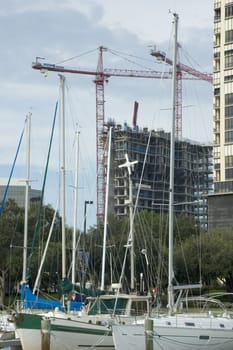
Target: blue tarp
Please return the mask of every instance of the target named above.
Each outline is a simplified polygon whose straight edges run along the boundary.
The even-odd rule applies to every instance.
[[[53,310],[56,308],[63,311],[62,302],[58,300],[47,299],[36,296],[38,295],[33,294],[31,290],[26,284],[22,284],[21,289],[21,298],[23,305],[21,306],[25,309],[46,309]],[[74,310],[77,311],[81,310],[81,309],[84,304],[82,301],[77,301],[72,300],[71,302],[70,300],[70,310]]]

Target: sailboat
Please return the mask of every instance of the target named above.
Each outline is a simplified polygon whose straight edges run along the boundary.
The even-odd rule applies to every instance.
[[[168,279],[168,314],[162,315],[156,315],[155,317],[142,320],[133,325],[113,325],[113,337],[116,350],[120,350],[124,349],[131,350],[140,350],[145,348],[150,349],[183,350],[198,350],[202,348],[206,350],[210,349],[221,350],[233,350],[233,319],[225,312],[220,316],[215,316],[211,313],[204,313],[191,314],[187,313],[183,314],[176,314],[174,298],[174,294],[175,290],[182,290],[202,287],[199,285],[173,286],[174,279],[173,264],[173,213],[174,179],[174,157],[175,141],[174,137],[175,125],[176,97],[175,91],[176,81],[177,35],[178,21],[179,16],[175,13],[173,14],[174,20],[174,46],[173,69],[172,123],[170,143],[170,181],[169,214],[169,256]]]
[[[63,301],[61,300],[48,299],[38,296],[37,291],[39,288],[39,282],[41,278],[41,272],[45,259],[50,239],[53,231],[57,210],[55,210],[44,252],[42,256],[40,265],[33,290],[28,286],[28,281],[30,274],[30,269],[29,265],[30,259],[33,253],[28,257],[27,255],[28,217],[29,192],[30,172],[30,129],[31,125],[30,120],[30,114],[27,117],[28,132],[27,143],[27,160],[26,168],[27,176],[26,180],[25,201],[24,237],[23,262],[23,271],[21,285],[21,297],[20,301],[17,301],[17,310],[30,310],[35,309],[52,310],[56,308],[62,311],[63,305]],[[65,167],[64,164],[65,160],[64,153],[65,146],[63,145],[64,141],[64,135],[61,134],[62,154],[61,165],[61,180],[62,184],[61,189],[62,216],[62,238],[63,242],[62,247],[62,278],[65,279],[65,248],[65,227],[64,219],[65,204],[64,206],[65,199],[64,195],[65,191],[65,176],[64,172]],[[61,130],[64,130],[64,85],[65,79],[61,74],[60,77],[61,107],[61,121],[62,125]],[[40,208],[42,208],[44,188],[45,185],[51,145],[58,103],[56,106],[50,143],[45,173],[43,183],[42,196],[40,204]],[[84,304],[80,301],[72,301],[69,306],[70,309],[79,310]],[[39,218],[37,218],[37,222],[35,226],[35,231],[37,231],[38,227]],[[32,252],[35,251],[32,247]],[[33,233],[37,235],[37,232]]]
[[[50,350],[63,350],[67,345],[70,349],[93,348],[97,347],[101,350],[109,350],[114,349],[112,333],[112,324],[117,323],[130,323],[151,313],[151,295],[137,295],[135,292],[130,294],[120,292],[121,283],[116,284],[114,293],[104,291],[104,262],[103,260],[102,268],[101,289],[91,296],[87,297],[88,303],[81,311],[69,311],[64,302],[64,306],[61,310],[56,307],[52,311],[27,312],[20,310],[15,315],[16,333],[20,340],[23,350],[40,350],[42,341],[41,336],[41,321],[45,319],[49,320],[52,334],[50,341]],[[127,156],[126,161],[122,166],[128,168],[129,177],[129,181],[131,185],[131,166],[135,163],[129,161]],[[132,223],[130,223],[130,233],[126,250],[127,252],[129,245],[133,247],[132,240],[133,236]],[[104,235],[103,254],[105,258],[106,238],[106,231]],[[130,192],[130,213],[132,210],[132,189]],[[63,265],[63,280],[67,283],[65,272],[65,268]],[[108,154],[110,157],[111,138],[109,136],[109,147]],[[88,290],[82,288],[82,292],[88,292]],[[63,177],[64,175],[64,165],[63,168]],[[61,180],[64,184],[65,179]],[[61,195],[64,196],[64,191]],[[107,208],[105,208],[106,212],[107,215]],[[131,220],[133,215],[130,215]],[[65,129],[63,124],[62,128]]]

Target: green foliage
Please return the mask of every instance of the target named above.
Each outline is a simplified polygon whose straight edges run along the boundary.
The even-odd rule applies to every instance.
[[[223,288],[227,291],[233,291],[233,276],[232,272],[233,258],[233,239],[232,228],[226,229],[216,229],[209,232],[199,232],[192,218],[180,214],[174,221],[174,270],[176,279],[181,283],[197,283],[201,280],[206,288]],[[168,249],[168,215],[153,212],[142,211],[135,216],[134,225],[136,289],[140,289],[140,274],[144,275],[144,289],[155,286],[160,294],[166,293],[167,283]],[[24,224],[24,209],[18,207],[14,201],[10,200],[6,204],[0,220],[0,234],[1,239],[0,252],[1,256],[0,273],[5,279],[6,291],[11,290],[22,280],[22,267]],[[108,219],[105,280],[106,286],[114,282],[119,282],[126,250],[129,232],[129,219],[112,216]],[[81,233],[77,232],[79,240],[78,250],[89,252],[89,264],[84,280],[91,280],[96,286],[100,285],[102,264],[103,226],[101,221],[96,227],[90,227],[85,236]],[[49,288],[57,288],[61,274],[61,219],[57,214],[51,240],[45,262],[41,288],[45,290]],[[32,267],[31,278],[34,282],[44,248],[52,223],[54,212],[52,206],[44,206],[41,213],[39,235],[36,245],[36,253],[32,260]],[[29,209],[28,228],[28,248],[31,244],[37,219],[37,206],[33,205]],[[125,291],[130,290],[130,253],[126,258],[124,277],[122,281]],[[67,228],[67,266],[71,265],[72,239],[72,228]],[[77,264],[77,272],[78,280],[82,281],[81,265]]]
[[[201,280],[206,290],[213,287],[223,288],[227,291],[233,291],[233,280],[232,269],[233,257],[232,253],[233,243],[232,227],[227,230],[220,229],[210,232],[200,232],[192,218],[181,214],[174,219],[174,266],[175,278],[180,284],[187,283],[199,283]],[[160,215],[152,212],[142,211],[136,215],[134,224],[136,271],[137,286],[139,286],[140,273],[143,273],[145,279],[148,276],[150,286],[156,286],[158,290],[165,291],[167,284],[168,248],[168,216],[164,214]],[[111,217],[109,220],[109,229],[110,233],[107,245],[115,245],[116,249],[114,258],[118,258],[116,263],[117,268],[113,267],[113,272],[116,276],[120,276],[124,256],[125,248],[129,231],[129,227],[127,223],[128,219],[122,219]],[[99,281],[101,271],[103,227],[100,224],[90,235],[92,244],[90,244],[92,271],[95,275],[95,281]],[[128,259],[125,271],[126,279],[129,280],[130,276],[130,265]],[[107,263],[106,272],[106,282],[110,281],[109,263]],[[147,267],[145,256],[142,252],[143,248],[146,250],[149,263]],[[120,280],[116,278],[115,282]],[[219,280],[222,284],[218,284]]]
[[[25,214],[24,209],[19,207],[14,200],[8,200],[5,204],[4,210],[0,218],[0,235],[1,239],[0,252],[1,258],[0,269],[0,273],[4,278],[5,282],[3,287],[6,293],[10,293],[17,288],[22,278],[23,256],[24,232],[24,220]],[[31,280],[35,280],[44,246],[46,240],[50,229],[52,220],[54,213],[54,209],[50,206],[44,206],[41,215],[41,225],[37,245],[36,253],[32,260]],[[45,271],[49,272],[53,270],[52,266],[55,265],[52,263],[55,253],[57,258],[57,247],[59,246],[57,236],[60,230],[60,218],[57,216],[56,222],[54,227],[51,242],[49,248],[45,265]],[[37,215],[38,207],[33,203],[30,207],[28,215],[28,254],[30,254],[30,247],[32,242],[36,223],[38,219]],[[55,272],[59,271],[55,266],[54,268]]]
[[[211,288],[215,287],[222,288],[229,292],[233,292],[233,277],[232,273],[233,259],[232,250],[233,252],[233,239],[232,228],[225,229],[220,228],[207,232],[201,232],[200,235],[192,235],[185,240],[181,246],[176,245],[174,259],[176,269],[175,273],[180,278],[178,282],[199,282],[201,280],[206,288]]]
[[[23,231],[24,224],[23,219],[23,211],[17,205],[14,200],[10,200],[5,203],[5,207],[3,212],[0,218],[0,231],[1,243],[0,247],[1,257],[1,265],[0,267],[1,271],[5,270],[6,272],[9,268],[9,250],[11,246],[20,240],[21,234]]]
[[[121,219],[115,216],[110,216],[108,222],[107,236],[106,247],[106,264],[105,277],[106,285],[110,285],[111,281],[111,275],[113,282],[119,282],[120,277],[121,273],[122,265],[124,258],[125,250],[124,246],[126,245],[129,231],[129,223],[128,218]],[[100,284],[101,277],[103,244],[103,238],[104,228],[103,223],[99,223],[97,227],[90,230],[87,236],[88,239],[87,244],[89,247],[90,256],[89,275],[90,279],[95,282],[96,286]]]
[[[232,255],[233,247],[233,227],[225,229],[215,229],[208,233],[202,235],[202,249],[203,255],[202,259],[203,263],[203,270],[205,275],[209,274],[212,281],[218,279],[226,289],[226,291],[233,292],[233,276],[232,272],[233,260],[233,253]]]

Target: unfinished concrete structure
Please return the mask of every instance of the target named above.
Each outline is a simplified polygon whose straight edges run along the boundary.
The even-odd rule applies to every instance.
[[[137,126],[132,128],[127,125],[114,125],[114,123],[109,123],[112,127],[112,137],[110,177],[109,195],[109,211],[119,216],[123,216],[128,215],[128,205],[127,201],[129,196],[128,175],[126,168],[119,168],[119,165],[125,162],[125,154],[127,153],[130,161],[138,160],[132,172],[133,194],[133,200],[136,205],[137,211],[141,209],[168,212],[169,192],[170,152],[170,133],[167,133],[162,130],[150,131],[147,128],[141,129]],[[212,146],[199,144],[188,140],[177,140],[175,144],[175,154],[174,207],[175,213],[184,213],[189,215],[193,215],[203,228],[207,228],[208,212],[207,195],[213,188]]]

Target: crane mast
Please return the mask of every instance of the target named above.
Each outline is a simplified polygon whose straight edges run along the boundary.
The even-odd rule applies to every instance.
[[[43,62],[37,57],[35,62],[32,63],[32,68],[40,71],[43,73],[47,73],[48,71],[61,73],[80,74],[87,75],[95,77],[94,81],[96,88],[96,166],[97,210],[96,215],[101,221],[104,217],[105,199],[105,182],[106,184],[104,165],[104,145],[103,134],[105,118],[105,109],[104,86],[110,77],[126,77],[139,78],[162,79],[172,79],[172,72],[162,72],[154,70],[141,70],[119,69],[103,68],[103,52],[109,50],[106,48],[100,45],[97,68],[96,70],[66,67],[59,65]],[[179,63],[177,72],[178,76],[178,82],[177,94],[179,92],[178,101],[181,101],[182,94],[181,79],[192,80],[204,80],[212,83],[212,75],[210,74],[202,73],[192,68]],[[161,59],[163,59],[167,64],[172,64],[172,61],[167,58],[162,52],[156,51],[151,55]],[[181,118],[177,118],[179,122],[176,127],[176,136],[181,135],[182,127],[182,122]],[[177,108],[178,115],[181,115],[181,102]]]
[[[102,45],[99,49],[99,56],[97,68],[97,72],[95,81],[96,89],[96,173],[97,181],[96,185],[97,197],[97,218],[103,219],[104,215],[105,201],[105,195],[106,189],[105,182],[104,159],[104,143],[103,139],[104,123],[104,105],[105,101],[104,96],[104,85],[105,77],[103,71],[103,51],[106,50]]]

